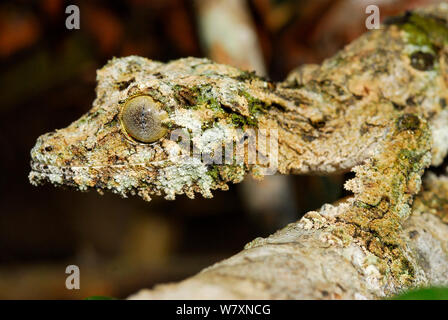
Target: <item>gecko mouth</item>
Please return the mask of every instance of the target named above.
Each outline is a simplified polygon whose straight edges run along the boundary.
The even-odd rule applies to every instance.
[[[48,182],[60,186],[64,185],[74,187],[78,187],[82,184],[77,177],[86,177],[89,173],[89,167],[83,167],[61,166],[52,165],[32,160],[30,161],[31,170],[29,174],[29,178],[30,182],[34,185],[40,185],[44,184]]]
[[[107,190],[125,197],[136,194],[149,201],[152,195],[164,195],[166,199],[174,199],[176,194],[185,194],[190,197],[194,197],[193,193],[200,193],[205,197],[211,197],[211,189],[224,188],[224,185],[215,186],[211,177],[206,174],[208,168],[203,164],[193,159],[189,162],[175,164],[170,161],[158,161],[156,166],[154,163],[146,164],[103,165],[91,166],[59,166],[46,164],[32,159],[29,177],[30,183],[36,186],[50,183],[56,186],[62,186],[76,189],[80,191],[87,191],[94,188],[101,193]]]
[[[104,189],[107,181],[114,180],[120,180],[123,176],[123,172],[127,172],[125,173],[130,176],[132,171],[139,171],[144,170],[149,173],[156,171],[162,163],[134,164],[116,164],[80,166],[64,166],[52,165],[33,160],[30,161],[31,170],[28,178],[33,185],[41,185],[47,182],[57,185],[66,185],[76,187],[80,189],[97,188]]]
[[[155,184],[153,178],[156,174],[158,169],[147,165],[108,165],[86,166],[63,166],[51,165],[33,160],[31,160],[31,170],[29,174],[30,183],[36,186],[43,185],[49,183],[55,186],[82,191],[96,190],[101,194],[107,190],[125,197],[130,194],[131,195],[140,194],[145,200],[150,200],[149,194],[161,195],[161,192],[155,188]],[[142,195],[141,189],[142,183],[145,187],[146,192]]]

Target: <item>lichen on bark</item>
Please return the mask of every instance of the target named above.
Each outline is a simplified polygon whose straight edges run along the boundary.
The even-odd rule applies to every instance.
[[[341,202],[308,213],[299,221],[265,239],[256,239],[239,254],[207,269],[196,276],[177,285],[166,286],[147,293],[144,297],[189,297],[183,294],[194,292],[194,297],[212,293],[221,298],[378,298],[413,286],[425,284],[447,284],[447,268],[445,194],[432,189],[433,185],[446,185],[445,178],[429,176],[427,190],[414,199],[420,190],[422,176],[428,166],[441,164],[448,151],[448,111],[445,104],[448,99],[448,4],[441,4],[436,7],[416,11],[390,21],[382,29],[369,32],[318,66],[305,66],[292,72],[285,82],[275,83],[261,77],[204,59],[186,58],[164,64],[136,56],[112,60],[98,72],[97,98],[91,111],[68,127],[40,137],[32,151],[31,183],[38,184],[48,181],[57,185],[68,185],[80,189],[110,190],[124,196],[135,193],[147,200],[154,195],[174,199],[177,194],[212,196],[212,189],[228,189],[228,182],[240,182],[246,174],[259,175],[260,166],[244,160],[242,164],[206,164],[198,159],[172,158],[180,152],[178,142],[168,136],[178,128],[192,135],[192,150],[211,155],[213,148],[235,143],[241,140],[239,129],[278,130],[278,171],[283,174],[325,174],[353,170],[356,175],[344,185],[354,194]],[[169,135],[151,144],[143,144],[126,137],[120,125],[120,113],[125,102],[136,95],[150,95],[168,115],[165,125]],[[272,151],[256,143],[257,152],[267,158]],[[438,258],[429,250],[430,244],[440,249]]]

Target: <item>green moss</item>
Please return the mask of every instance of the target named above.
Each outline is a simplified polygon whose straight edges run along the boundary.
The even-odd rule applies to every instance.
[[[203,104],[209,105],[209,100],[213,98],[210,97],[210,92],[205,91],[207,90],[211,90],[211,88],[210,87],[202,88],[198,86],[194,86],[194,87],[188,89],[188,93],[186,97],[186,93],[185,88],[180,88],[179,93],[183,99],[187,99],[190,103],[189,104],[190,108],[195,109],[197,109]],[[214,106],[216,103],[216,101],[214,101]]]
[[[399,153],[399,159],[401,160],[413,162],[415,161],[416,153],[416,152],[410,149],[401,149]]]
[[[216,113],[218,117],[226,117],[231,123],[237,127],[242,127],[246,126],[257,127],[257,116],[262,113],[266,112],[266,107],[264,102],[255,98],[246,92],[240,90],[240,94],[244,96],[248,103],[248,110],[250,115],[246,116],[233,111],[229,108],[224,108],[218,100],[216,95],[213,91],[213,86],[207,83],[206,85],[196,86],[188,88],[178,85],[174,86],[173,89],[176,93],[177,99],[183,103],[188,108],[197,109],[203,106],[212,110]],[[244,72],[240,76],[247,78],[252,78],[257,77],[254,73]],[[213,121],[203,125],[203,129],[213,126]]]
[[[240,127],[244,126],[246,123],[244,117],[238,114],[232,114],[231,117],[232,122],[235,126]]]
[[[254,71],[241,71],[240,75],[239,75],[233,78],[240,81],[244,81],[251,80],[259,78],[256,74],[256,72]]]
[[[419,46],[426,46],[430,48],[441,47],[448,43],[448,30],[447,26],[445,22],[435,18],[415,13],[411,13],[407,18],[405,23],[400,25],[401,29],[405,31],[408,35],[407,41],[411,44]]]
[[[244,165],[240,164],[230,164],[228,165],[223,165],[219,166],[219,177],[223,179],[221,180],[233,182],[234,183],[238,183],[242,181],[244,177],[245,171],[247,169]]]
[[[442,46],[448,43],[448,29],[446,24],[438,19],[431,17],[421,15],[417,14],[413,14],[410,18],[410,22],[425,32],[432,43],[438,46]]]
[[[371,205],[358,200],[356,202],[355,200],[355,205],[358,207],[366,209],[371,209],[375,207],[374,205]]]
[[[197,109],[201,106],[205,106],[217,112],[223,112],[221,105],[214,96],[211,85],[195,86],[191,87],[187,87],[179,85],[176,85],[172,88],[175,92],[175,96],[178,101],[183,104],[186,108],[193,109]]]
[[[249,101],[249,113],[252,115],[256,115],[260,113],[264,113],[266,112],[264,103],[259,100],[253,99],[255,100]]]
[[[346,246],[350,245],[353,241],[353,235],[355,231],[355,227],[352,225],[348,225],[346,226],[342,226],[344,227],[339,226],[332,229],[332,233],[341,240],[344,246]]]
[[[418,172],[421,168],[421,161],[424,154],[415,150],[403,148],[399,151],[396,162],[394,165],[394,170],[398,173],[393,176],[391,184],[391,193],[392,199],[395,204],[400,202],[400,199],[403,195],[403,189],[406,184],[407,179],[411,173]]]
[[[117,300],[117,298],[106,296],[91,296],[84,299],[85,300]]]
[[[233,124],[237,127],[252,126],[257,126],[257,120],[254,118],[250,116],[249,117],[245,117],[239,114],[233,113],[231,115],[231,120]]]
[[[266,111],[266,104],[262,101],[261,100],[254,97],[247,92],[245,91],[240,91],[240,92],[246,99],[248,103],[248,105],[249,113],[253,116],[255,116],[261,113],[265,113]]]
[[[400,202],[400,198],[402,197],[402,190],[403,180],[404,180],[402,175],[396,175],[395,177],[394,175],[391,185],[392,187],[391,194],[393,202],[393,204],[396,204]]]
[[[209,85],[199,88],[199,92],[197,100],[197,105],[205,105],[209,108],[216,112],[221,114],[225,114],[233,125],[237,127],[243,127],[247,126],[256,127],[258,123],[257,120],[257,116],[261,113],[265,113],[265,104],[260,100],[253,97],[246,92],[242,91],[239,92],[248,100],[248,109],[250,114],[249,116],[245,116],[236,112],[233,112],[233,110],[225,110],[222,106],[211,93],[211,88]]]
[[[426,33],[417,26],[411,23],[406,23],[401,27],[408,35],[408,43],[418,46],[428,46],[430,49],[432,46],[432,44],[429,38]]]
[[[220,176],[219,171],[219,167],[217,166],[210,166],[208,169],[207,174],[215,181],[219,180]]]
[[[218,183],[218,184],[224,181],[229,182],[237,183],[241,182],[243,178],[245,173],[245,169],[243,165],[237,164],[227,164],[225,165],[212,165],[208,166],[207,174],[212,178],[214,182]]]
[[[411,173],[418,172],[421,168],[421,161],[424,154],[411,149],[401,149],[398,156],[398,164],[400,171],[408,177]]]
[[[241,90],[239,93],[244,96],[247,101],[248,105],[249,116],[245,116],[240,114],[234,113],[231,114],[231,121],[235,126],[240,127],[249,126],[256,127],[258,123],[257,119],[259,115],[266,112],[266,104],[261,100],[254,97],[247,92]]]
[[[159,90],[155,89],[148,89],[145,93],[152,97],[153,99],[162,103],[164,103],[167,101],[167,97],[160,92]]]
[[[391,270],[394,275],[399,278],[406,284],[411,283],[412,279],[416,278],[415,277],[415,272],[414,267],[413,267],[408,259],[404,257],[400,257],[393,262]]]
[[[389,299],[398,300],[448,300],[448,288],[428,287],[430,288],[423,288],[413,289],[391,298]]]
[[[204,104],[211,109],[216,112],[224,112],[223,108],[222,108],[220,103],[216,100],[216,98],[212,96],[209,92],[201,92],[202,94],[198,96],[197,100],[197,104],[199,105]]]
[[[167,122],[163,123],[163,127],[164,126],[168,129],[172,129],[176,127],[174,126],[176,126],[174,122],[168,121],[170,122]]]

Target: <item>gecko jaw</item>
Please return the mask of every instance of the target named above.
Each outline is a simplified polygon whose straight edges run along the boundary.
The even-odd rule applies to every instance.
[[[37,186],[50,183],[56,186],[69,186],[81,191],[87,191],[95,188],[98,192],[109,191],[125,197],[136,194],[149,201],[153,195],[162,196],[169,200],[174,200],[176,195],[185,194],[190,198],[194,198],[196,192],[207,198],[213,197],[211,191],[215,189],[228,189],[225,183],[216,184],[208,172],[208,167],[194,158],[181,164],[175,164],[169,161],[156,161],[157,166],[151,166],[151,164],[117,165],[79,166],[62,166],[50,165],[31,160],[31,169],[29,176],[30,183]]]

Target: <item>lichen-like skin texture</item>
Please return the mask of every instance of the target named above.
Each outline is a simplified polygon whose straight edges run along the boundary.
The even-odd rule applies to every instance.
[[[97,97],[90,112],[66,128],[42,135],[31,152],[32,159],[30,180],[34,185],[47,181],[57,185],[68,185],[81,189],[111,190],[122,195],[137,194],[147,200],[153,195],[162,195],[173,200],[176,194],[185,194],[192,198],[196,192],[210,198],[212,189],[227,189],[227,182],[240,182],[246,173],[260,175],[260,165],[250,163],[246,157],[244,163],[215,165],[206,164],[198,158],[175,157],[180,153],[179,145],[169,134],[180,128],[192,134],[194,149],[202,154],[210,154],[213,146],[241,141],[238,129],[260,130],[268,136],[273,128],[278,131],[278,171],[283,174],[328,173],[353,169],[357,176],[345,184],[355,195],[335,207],[307,214],[300,223],[301,228],[309,229],[325,227],[324,241],[363,251],[358,256],[371,259],[365,263],[378,277],[375,286],[381,286],[380,277],[386,277],[389,288],[397,288],[414,283],[418,275],[402,235],[402,225],[410,215],[414,197],[420,190],[422,173],[430,164],[439,165],[447,153],[448,97],[448,5],[442,4],[435,8],[410,13],[390,21],[381,29],[368,33],[319,66],[306,66],[292,72],[285,82],[273,83],[250,73],[203,59],[190,58],[177,60],[165,64],[134,56],[112,60],[98,72]],[[150,95],[168,115],[164,123],[168,134],[155,142],[147,144],[136,142],[125,133],[120,120],[120,112],[127,99],[137,95]],[[267,157],[274,151],[258,144],[257,151]]]

